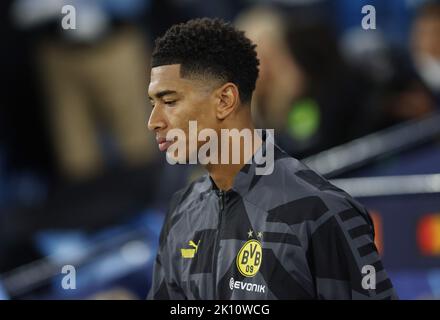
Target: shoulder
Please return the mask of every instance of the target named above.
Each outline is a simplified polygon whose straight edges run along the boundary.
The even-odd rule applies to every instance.
[[[180,208],[183,204],[194,201],[199,199],[201,194],[205,193],[209,189],[210,183],[208,175],[204,173],[204,175],[196,179],[189,184],[185,187],[175,192],[171,198],[169,207],[168,211],[169,215],[173,215],[174,212]]]
[[[311,169],[295,158],[286,156],[276,159],[272,176],[268,176],[261,179],[260,190],[255,191],[261,194],[263,190],[271,194],[269,204],[266,208],[269,220],[284,222],[291,225],[306,223],[314,229],[326,220],[337,216],[337,221],[341,222],[355,218],[362,219],[366,224],[371,224],[371,220],[365,208],[348,194],[348,193],[334,185],[318,173]]]
[[[188,205],[197,201],[201,196],[209,187],[209,177],[206,175],[204,175],[199,178],[193,181],[185,187],[175,192],[171,198],[160,237],[160,243],[163,243],[167,237],[171,229],[175,224],[178,220],[183,212],[182,208]]]

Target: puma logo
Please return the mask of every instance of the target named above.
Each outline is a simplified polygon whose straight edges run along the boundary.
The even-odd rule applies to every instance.
[[[191,239],[188,243],[189,246],[193,248],[182,248],[181,250],[181,254],[183,258],[194,258],[195,254],[197,253],[198,247],[200,243],[200,239],[197,243],[197,244],[192,240]]]

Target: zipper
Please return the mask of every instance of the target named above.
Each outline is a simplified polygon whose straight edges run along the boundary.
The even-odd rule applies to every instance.
[[[218,256],[218,252],[217,252],[220,241],[220,236],[222,225],[222,221],[223,213],[225,202],[225,192],[221,190],[216,193],[218,194],[219,200],[219,216],[217,228],[217,232],[215,240],[214,249],[213,253],[214,253],[213,265],[212,269],[213,275],[213,290],[214,292],[213,299],[216,299],[217,291],[217,268]]]

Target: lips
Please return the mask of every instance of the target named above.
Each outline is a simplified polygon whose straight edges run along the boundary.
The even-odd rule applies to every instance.
[[[159,150],[162,152],[167,150],[169,146],[174,142],[170,141],[169,141],[164,138],[156,138],[157,144],[158,142]]]

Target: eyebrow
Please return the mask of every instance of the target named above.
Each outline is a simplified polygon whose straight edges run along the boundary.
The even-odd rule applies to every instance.
[[[153,95],[155,97],[158,99],[162,98],[167,95],[174,94],[178,93],[177,92],[173,90],[162,90],[164,91],[160,91]],[[153,99],[150,96],[148,97],[151,99]]]

